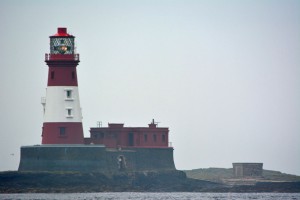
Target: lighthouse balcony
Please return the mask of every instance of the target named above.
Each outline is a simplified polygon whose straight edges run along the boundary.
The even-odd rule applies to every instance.
[[[79,61],[79,54],[45,54],[45,61]]]

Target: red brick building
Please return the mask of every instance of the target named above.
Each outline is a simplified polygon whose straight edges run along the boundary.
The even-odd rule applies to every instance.
[[[110,123],[109,122],[108,127],[90,127],[90,138],[84,138],[85,144],[103,144],[107,147],[111,148],[130,147],[143,147],[152,148],[150,147],[159,148],[167,148],[169,145],[169,138],[168,136],[169,132],[169,128],[163,128],[157,127],[157,124],[152,120],[148,127],[124,127],[124,124]]]

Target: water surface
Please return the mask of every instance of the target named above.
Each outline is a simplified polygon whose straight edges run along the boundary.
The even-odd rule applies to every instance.
[[[295,200],[300,200],[300,193],[181,193],[145,193],[123,192],[117,192],[115,193],[83,193],[55,194],[51,193],[43,194],[45,193],[31,194],[0,194],[0,199],[3,200],[72,200],[133,200],[223,200],[227,199],[236,200],[284,200],[288,199]]]

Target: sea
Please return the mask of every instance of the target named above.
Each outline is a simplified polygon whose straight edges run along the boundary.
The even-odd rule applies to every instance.
[[[228,200],[226,199],[235,200],[290,200],[300,200],[300,193],[189,193],[185,192],[173,193],[152,193],[122,192],[117,192],[115,193],[35,193],[27,194],[29,193],[13,194],[0,194],[0,199],[3,200]]]

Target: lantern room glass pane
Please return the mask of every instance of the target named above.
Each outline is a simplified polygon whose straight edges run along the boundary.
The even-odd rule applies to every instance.
[[[50,53],[53,54],[74,54],[74,38],[63,37],[59,38],[55,37],[56,38],[50,38]]]

